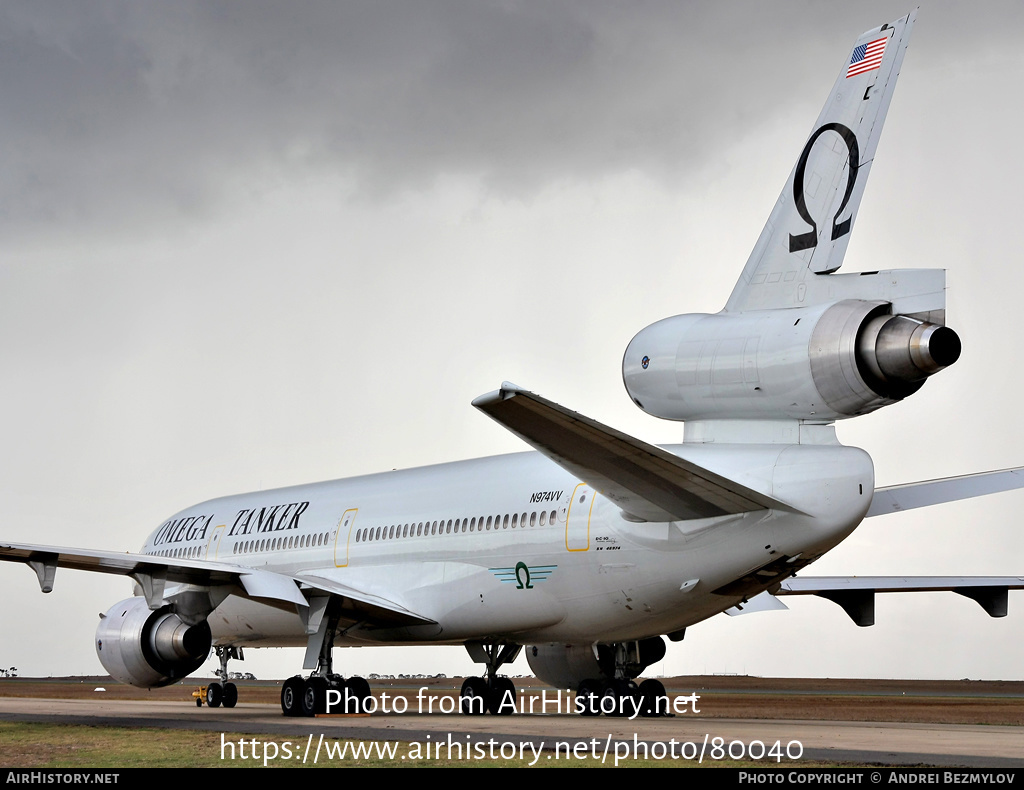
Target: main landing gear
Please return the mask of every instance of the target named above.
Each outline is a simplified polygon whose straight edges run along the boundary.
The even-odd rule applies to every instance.
[[[233,708],[238,702],[238,691],[236,685],[230,682],[227,667],[228,660],[233,658],[244,661],[244,655],[241,648],[234,647],[216,646],[215,652],[220,662],[220,668],[217,673],[220,678],[220,682],[213,682],[208,685],[206,693],[207,705],[211,708],[216,708],[222,705],[226,708]],[[197,702],[201,705],[201,699]]]
[[[639,712],[639,716],[648,717],[666,715],[662,709],[664,704],[659,705],[659,700],[667,699],[664,685],[659,680],[649,679],[638,684],[633,679],[588,679],[581,682],[577,690],[577,711],[583,716],[596,716],[602,714],[615,717],[630,717]]]
[[[466,715],[482,715],[487,712],[497,715],[510,715],[516,711],[516,688],[509,678],[497,675],[498,670],[503,664],[513,662],[522,649],[522,645],[475,642],[467,642],[465,646],[472,660],[486,665],[486,678],[470,677],[465,680],[460,693],[460,702],[462,713]]]
[[[366,702],[371,696],[370,686],[364,678],[354,677],[347,679],[335,674],[321,675],[314,674],[307,678],[294,676],[286,680],[282,688],[281,703],[283,715],[291,717],[310,717],[325,713],[362,713],[366,711]]]
[[[660,637],[640,641],[616,643],[598,647],[599,662],[606,673],[606,677],[583,680],[577,688],[576,709],[583,716],[596,716],[602,714],[615,717],[629,717],[637,715],[648,717],[668,715],[666,689],[659,680],[647,679],[638,685],[633,679],[648,666],[664,657],[665,647]]]
[[[310,668],[316,666],[310,677],[293,676],[284,682],[281,695],[281,707],[284,715],[290,717],[310,717],[325,713],[363,713],[367,711],[367,701],[371,696],[371,690],[367,681],[360,677],[343,678],[333,672],[333,647],[338,625],[338,616],[326,613],[329,608],[326,601],[310,601],[321,605],[310,607],[317,616],[310,619],[309,638],[304,666]]]

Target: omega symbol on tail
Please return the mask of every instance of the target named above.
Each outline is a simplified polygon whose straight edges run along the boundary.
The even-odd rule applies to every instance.
[[[811,231],[798,235],[790,235],[790,252],[795,252],[815,247],[817,243],[817,224],[809,214],[804,197],[804,188],[805,168],[810,151],[817,139],[826,131],[833,131],[840,135],[848,149],[848,171],[846,189],[841,205],[834,215],[831,236],[833,241],[851,231],[852,217],[840,223],[835,220],[846,209],[856,181],[859,165],[859,146],[854,132],[843,124],[829,123],[818,128],[812,135],[806,144],[799,159],[794,176],[793,190],[796,208],[803,220],[811,226]]]

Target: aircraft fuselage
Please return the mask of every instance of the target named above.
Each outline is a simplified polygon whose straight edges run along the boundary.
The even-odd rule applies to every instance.
[[[538,453],[521,453],[233,496],[205,502],[174,515],[152,533],[141,552],[177,558],[215,560],[336,585],[418,615],[432,623],[364,628],[353,613],[353,624],[335,644],[455,643],[481,638],[533,643],[630,640],[677,631],[729,608],[786,577],[836,545],[858,525],[869,505],[874,486],[871,460],[862,450],[836,445],[747,445],[683,444],[665,449],[791,505],[796,512],[767,510],[688,521],[630,523],[617,506]],[[217,645],[305,645],[308,638],[293,606],[276,607],[232,595],[208,618]]]

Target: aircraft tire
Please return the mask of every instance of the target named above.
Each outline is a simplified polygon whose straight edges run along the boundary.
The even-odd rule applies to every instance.
[[[623,708],[623,716],[627,718],[636,714],[636,711],[641,709],[641,701],[639,691],[639,687],[635,680],[629,680],[621,681],[622,687],[622,693],[631,700],[627,707]]]
[[[601,690],[600,681],[587,679],[580,683],[577,690],[577,699],[583,699],[582,704],[577,703],[577,709],[580,715],[590,717],[599,715],[600,711],[599,702]]]
[[[641,715],[644,717],[654,717],[668,714],[665,710],[658,711],[658,701],[666,698],[666,691],[664,686],[659,680],[649,679],[642,682],[639,687],[639,692],[641,699]]]
[[[306,717],[313,717],[324,712],[326,708],[326,700],[328,685],[326,679],[316,676],[312,676],[304,684],[301,700],[302,715]]]
[[[486,682],[481,677],[470,677],[465,679],[460,694],[460,702],[461,712],[465,715],[482,715],[487,712],[489,695]]]
[[[514,685],[511,680],[505,677],[495,678],[491,691],[489,709],[493,715],[511,715],[514,711],[516,699],[516,691]]]
[[[350,698],[356,699],[356,710],[346,710],[345,713],[367,713],[367,700],[371,697],[372,693],[369,683],[362,677],[356,676],[348,679],[346,684]]]
[[[236,684],[228,682],[223,687],[223,696],[222,703],[225,708],[233,708],[236,706],[238,699],[238,690]]]
[[[625,702],[636,694],[636,684],[627,680],[617,679],[607,681],[604,685],[601,697],[601,711],[607,715],[618,718],[627,717],[636,709],[632,702]],[[613,700],[614,704],[608,701]],[[609,709],[613,711],[608,713]]]
[[[620,694],[615,680],[607,680],[603,683],[599,701],[599,709],[602,714],[613,717],[618,716]]]
[[[217,708],[221,706],[223,699],[223,688],[220,683],[216,682],[208,684],[207,691],[207,703],[209,708]]]
[[[281,699],[282,712],[285,717],[297,717],[303,715],[301,701],[303,695],[305,683],[302,677],[298,676],[293,676],[285,681],[282,688]]]

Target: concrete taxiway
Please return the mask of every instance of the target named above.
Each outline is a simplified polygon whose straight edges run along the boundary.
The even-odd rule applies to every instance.
[[[12,721],[204,730],[303,739],[366,740],[471,743],[492,740],[503,743],[528,743],[551,751],[560,743],[571,749],[584,742],[599,754],[614,743],[691,743],[686,754],[701,754],[707,764],[716,738],[724,739],[724,749],[735,742],[745,747],[780,743],[784,764],[792,766],[807,760],[846,762],[864,764],[987,767],[1024,767],[1024,727],[1010,726],[704,718],[693,716],[651,719],[586,718],[569,714],[532,714],[468,717],[459,715],[406,713],[345,718],[283,719],[278,705],[241,703],[234,709],[197,708],[185,702],[95,699],[0,698],[0,721]],[[790,755],[800,754],[796,761],[786,758],[787,747]],[[742,746],[733,745],[734,755]]]

